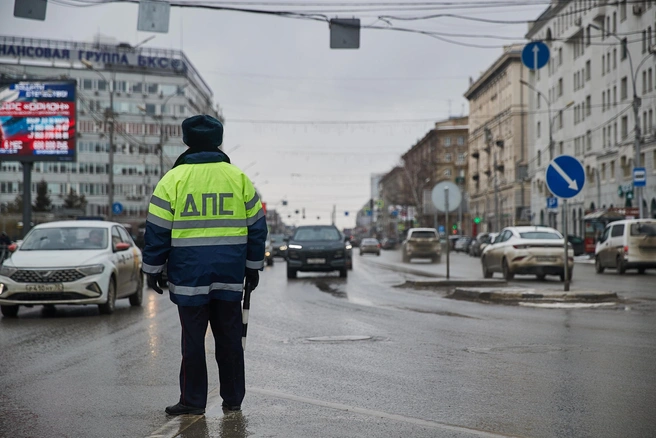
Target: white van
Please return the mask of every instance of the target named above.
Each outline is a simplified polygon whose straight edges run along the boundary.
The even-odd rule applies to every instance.
[[[624,274],[627,269],[637,269],[642,275],[646,269],[656,269],[656,219],[631,219],[612,222],[607,225],[602,235],[596,243],[595,258],[596,273],[603,273],[605,268],[614,268],[620,274]]]

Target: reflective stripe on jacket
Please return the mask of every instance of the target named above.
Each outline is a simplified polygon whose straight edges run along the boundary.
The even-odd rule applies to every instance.
[[[211,298],[232,301],[241,301],[245,268],[262,269],[264,265],[265,242],[267,233],[266,219],[259,197],[249,179],[241,170],[229,163],[226,155],[219,151],[187,151],[157,185],[151,198],[146,226],[143,271],[147,273],[160,273],[167,265],[167,270],[171,300],[178,305],[191,306],[207,303]]]

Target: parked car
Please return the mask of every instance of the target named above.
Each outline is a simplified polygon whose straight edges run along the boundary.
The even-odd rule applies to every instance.
[[[472,237],[466,236],[462,236],[455,242],[454,249],[457,252],[467,252],[469,251],[469,247],[472,241]]]
[[[584,254],[585,252],[585,243],[583,239],[577,236],[573,235],[568,235],[568,241],[571,245],[573,249],[574,253],[574,256],[578,256]]]
[[[455,243],[459,240],[461,236],[457,235],[449,235],[448,238],[449,243],[450,247],[450,250],[453,251],[455,250]]]
[[[271,243],[271,247],[272,257],[281,257],[286,260],[287,254],[287,249],[288,249],[284,234],[271,234],[269,237]]]
[[[406,238],[402,245],[402,259],[404,263],[408,263],[414,258],[430,258],[433,263],[441,261],[441,247],[439,235],[436,229],[432,228],[412,228],[408,230]]]
[[[563,282],[565,278],[564,261],[564,238],[555,228],[536,226],[505,227],[496,240],[485,248],[481,257],[481,262],[484,278],[491,278],[495,272],[501,272],[506,280],[512,280],[516,274],[531,274],[536,275],[538,279],[543,280],[548,275],[559,275]],[[568,243],[568,276],[571,281],[574,266],[573,251]]]
[[[297,272],[322,272],[339,271],[341,277],[347,277],[347,257],[345,243],[345,239],[340,231],[334,225],[316,225],[312,226],[298,226],[288,242],[287,279],[297,278]]]
[[[476,237],[471,243],[469,249],[469,255],[476,257],[480,257],[481,251],[481,245],[484,243],[488,243],[490,238],[490,233],[479,233]]]
[[[383,238],[381,242],[381,248],[385,250],[391,250],[396,249],[399,243],[398,239],[391,237],[387,237],[389,238]]]
[[[367,253],[371,254],[375,254],[380,257],[381,244],[377,239],[373,238],[366,238],[361,241],[359,252],[360,256]]]
[[[603,233],[596,244],[595,257],[596,273],[603,273],[606,268],[615,268],[618,274],[624,274],[627,269],[637,269],[639,274],[644,274],[647,269],[656,269],[656,219],[632,219],[612,222],[606,226]]]
[[[116,299],[128,298],[132,306],[141,306],[143,297],[142,253],[122,225],[114,222],[77,220],[52,222],[37,225],[28,233],[20,247],[12,246],[13,253],[0,268],[0,309],[3,316],[16,317],[21,305],[39,305],[50,306],[66,304],[81,305],[97,305],[101,314],[110,314],[114,311]]]
[[[484,249],[489,245],[495,242],[495,239],[498,237],[499,233],[493,232],[491,234],[490,232],[487,241],[481,243],[480,246],[480,251],[479,256],[483,254]]]

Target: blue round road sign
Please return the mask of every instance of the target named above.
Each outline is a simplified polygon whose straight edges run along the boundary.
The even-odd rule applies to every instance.
[[[123,211],[123,205],[120,203],[118,202],[114,202],[112,206],[112,210],[114,214],[121,214]]]
[[[566,155],[561,155],[552,160],[546,170],[546,183],[550,191],[556,196],[562,198],[571,198],[580,193],[585,183],[585,172],[583,167],[579,160],[572,156]]]
[[[523,64],[528,68],[533,70],[542,68],[547,64],[550,58],[550,51],[547,45],[540,41],[536,41],[527,44],[522,51],[521,59]]]

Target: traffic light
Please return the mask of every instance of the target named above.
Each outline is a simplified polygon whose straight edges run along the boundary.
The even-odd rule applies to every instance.
[[[452,227],[453,230],[457,230],[458,227],[457,224],[453,224]]]
[[[474,223],[477,224],[479,224],[481,222],[481,218],[479,217],[475,217],[474,219]]]

